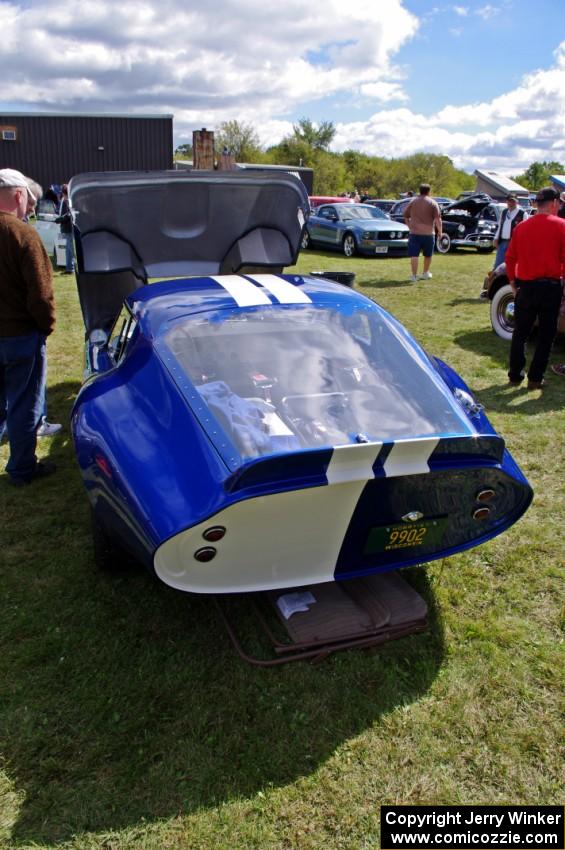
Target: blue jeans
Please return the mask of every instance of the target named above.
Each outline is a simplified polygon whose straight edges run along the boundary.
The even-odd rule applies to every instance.
[[[501,264],[505,261],[505,256],[510,240],[501,240],[498,245],[496,251],[496,255],[493,267],[494,270]]]
[[[72,232],[63,235],[65,235],[66,244],[65,255],[65,268],[67,272],[72,272],[74,268],[73,236]]]
[[[46,353],[45,336],[36,331],[25,335],[10,337],[0,337],[0,439],[7,429],[10,446],[10,455],[6,470],[11,477],[17,479],[28,479],[33,475],[37,461],[35,453],[36,443],[36,430],[42,413],[45,389],[46,365]]]

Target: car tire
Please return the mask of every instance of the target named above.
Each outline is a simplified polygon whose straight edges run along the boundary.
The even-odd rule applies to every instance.
[[[443,254],[447,254],[451,249],[451,240],[450,236],[446,232],[440,237],[436,237],[436,249],[438,253]]]
[[[306,228],[305,228],[302,235],[301,242],[301,250],[308,250],[311,246],[311,241],[310,236]]]
[[[91,507],[91,530],[94,560],[97,567],[101,570],[108,572],[121,572],[124,566],[124,554],[120,548],[113,541],[102,527],[96,518],[93,510]]]
[[[354,236],[350,233],[346,233],[343,238],[342,243],[342,247],[343,253],[346,257],[350,258],[354,256],[356,252],[356,245]]]
[[[500,338],[506,341],[511,340],[514,327],[514,294],[510,285],[507,284],[500,287],[496,292],[491,301],[490,308],[490,312],[491,324],[494,331]]]

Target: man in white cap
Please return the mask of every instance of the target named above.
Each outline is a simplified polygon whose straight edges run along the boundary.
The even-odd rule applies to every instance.
[[[7,429],[10,446],[10,455],[6,469],[10,482],[16,486],[27,485],[56,471],[55,464],[36,459],[36,430],[41,416],[45,373],[45,342],[55,325],[52,267],[37,231],[23,222],[32,196],[26,177],[17,170],[0,168],[0,438]]]

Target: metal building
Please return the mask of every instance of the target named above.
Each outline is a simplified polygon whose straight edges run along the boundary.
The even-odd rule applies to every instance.
[[[173,115],[140,115],[37,113],[0,113],[0,168],[9,167],[17,169],[36,180],[45,188],[54,183],[65,183],[74,175],[82,172],[169,169],[173,167]]]

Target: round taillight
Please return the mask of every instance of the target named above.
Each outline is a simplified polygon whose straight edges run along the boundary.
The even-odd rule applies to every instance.
[[[478,492],[476,496],[476,500],[480,502],[487,502],[492,500],[495,495],[495,491],[492,489],[485,489]]]
[[[194,558],[198,561],[204,563],[211,561],[216,555],[216,549],[213,547],[203,547],[194,552]]]
[[[483,521],[489,518],[490,514],[490,508],[486,507],[482,507],[477,509],[473,513],[473,519],[480,521]]]
[[[222,526],[216,526],[208,528],[204,531],[202,536],[206,541],[211,542],[216,542],[222,539],[226,532],[226,528]]]

